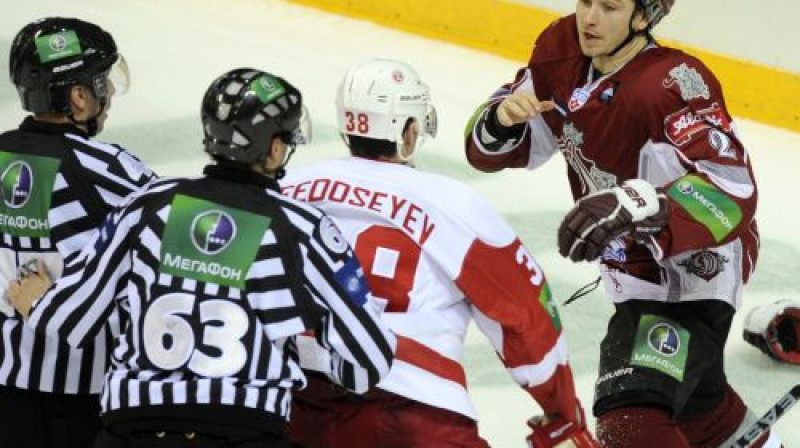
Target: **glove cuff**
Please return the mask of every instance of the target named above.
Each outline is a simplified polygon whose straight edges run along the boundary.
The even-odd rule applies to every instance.
[[[773,359],[794,364],[800,364],[800,302],[787,300],[783,300],[772,304],[755,308],[749,312],[745,319],[743,336],[746,341],[758,348]]]
[[[661,210],[661,205],[659,201],[659,194],[655,188],[647,181],[640,179],[632,179],[626,181],[614,189],[615,194],[620,205],[630,213],[633,222],[638,222],[655,215]]]

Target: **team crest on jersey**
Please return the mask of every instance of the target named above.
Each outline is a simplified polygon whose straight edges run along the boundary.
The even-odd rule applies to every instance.
[[[583,155],[582,148],[584,141],[583,133],[576,128],[574,124],[570,122],[565,122],[562,132],[562,136],[558,139],[559,149],[563,153],[566,160],[579,176],[581,183],[581,189],[582,193],[589,193],[613,187],[617,184],[617,176],[598,168],[594,162]]]
[[[663,81],[663,86],[668,89],[677,84],[683,100],[688,102],[696,98],[710,99],[710,89],[700,74],[696,69],[689,67],[686,63],[682,63],[669,71],[669,77]]]
[[[704,250],[693,254],[685,260],[678,262],[678,265],[684,267],[688,273],[701,278],[708,282],[718,275],[719,273],[724,271],[725,265],[730,260],[726,257],[711,250]]]
[[[585,88],[579,87],[573,90],[573,92],[568,102],[568,107],[571,112],[575,112],[584,106],[588,101],[591,95],[591,91]]]

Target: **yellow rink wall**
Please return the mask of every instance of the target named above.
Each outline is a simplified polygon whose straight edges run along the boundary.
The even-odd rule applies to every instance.
[[[550,11],[505,0],[287,0],[290,2],[356,18],[368,20],[385,26],[491,53],[524,63],[528,60],[533,43],[540,32],[560,15]],[[723,86],[728,107],[732,114],[794,131],[800,133],[800,75],[694,48],[675,42],[658,39],[664,44],[679,48],[702,59],[719,78]],[[508,80],[498,80],[498,85]]]

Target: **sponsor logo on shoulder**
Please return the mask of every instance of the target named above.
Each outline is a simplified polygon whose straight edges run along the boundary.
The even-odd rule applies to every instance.
[[[708,282],[718,275],[719,273],[724,271],[725,265],[729,260],[727,257],[710,250],[704,250],[693,254],[684,260],[678,262],[678,265],[684,267],[688,273],[701,278]]]
[[[686,63],[682,63],[669,71],[669,77],[663,81],[663,86],[668,89],[677,84],[682,98],[688,102],[697,98],[710,99],[710,89],[698,71],[694,68],[689,67]]]
[[[682,146],[690,142],[695,135],[699,133],[715,127],[727,132],[731,131],[731,124],[729,119],[725,115],[718,103],[714,103],[708,108],[695,111],[688,106],[666,117],[664,122],[665,126],[665,133],[670,142],[677,146]]]

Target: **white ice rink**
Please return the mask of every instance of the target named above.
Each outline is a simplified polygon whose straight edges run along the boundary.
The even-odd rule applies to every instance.
[[[49,15],[75,16],[95,22],[112,31],[131,68],[133,78],[130,94],[115,99],[103,140],[122,143],[163,175],[195,175],[205,162],[199,118],[200,98],[212,79],[230,69],[247,65],[284,76],[303,91],[314,121],[314,144],[299,150],[293,165],[345,155],[335,129],[334,90],[346,67],[354,61],[377,56],[403,59],[415,66],[431,87],[440,118],[439,138],[423,147],[418,166],[463,180],[482,192],[510,221],[544,266],[559,302],[596,276],[593,266],[568,264],[555,253],[555,229],[570,204],[563,160],[557,157],[538,172],[521,171],[487,175],[471,170],[463,156],[462,132],[469,115],[495,88],[515,74],[516,62],[273,0],[28,0],[23,2],[4,0],[0,22],[0,60],[4,65],[13,34],[30,20]],[[800,239],[796,193],[800,170],[800,135],[741,120],[737,124],[751,155],[760,189],[758,218],[762,234],[762,251],[756,276],[745,292],[743,309],[736,318],[725,357],[730,381],[759,415],[794,383],[800,383],[800,367],[775,363],[741,341],[741,321],[749,308],[781,298],[800,298]],[[471,332],[465,353],[471,389],[482,415],[481,430],[493,447],[524,447],[525,420],[540,411],[534,402],[513,384],[479,332]],[[599,343],[612,308],[598,291],[561,310],[568,334],[578,389],[585,403],[591,403]],[[15,127],[23,117],[16,95],[4,76],[0,90],[0,129]],[[787,447],[800,447],[800,409],[795,409],[776,425]],[[800,108],[800,99],[787,99]]]

